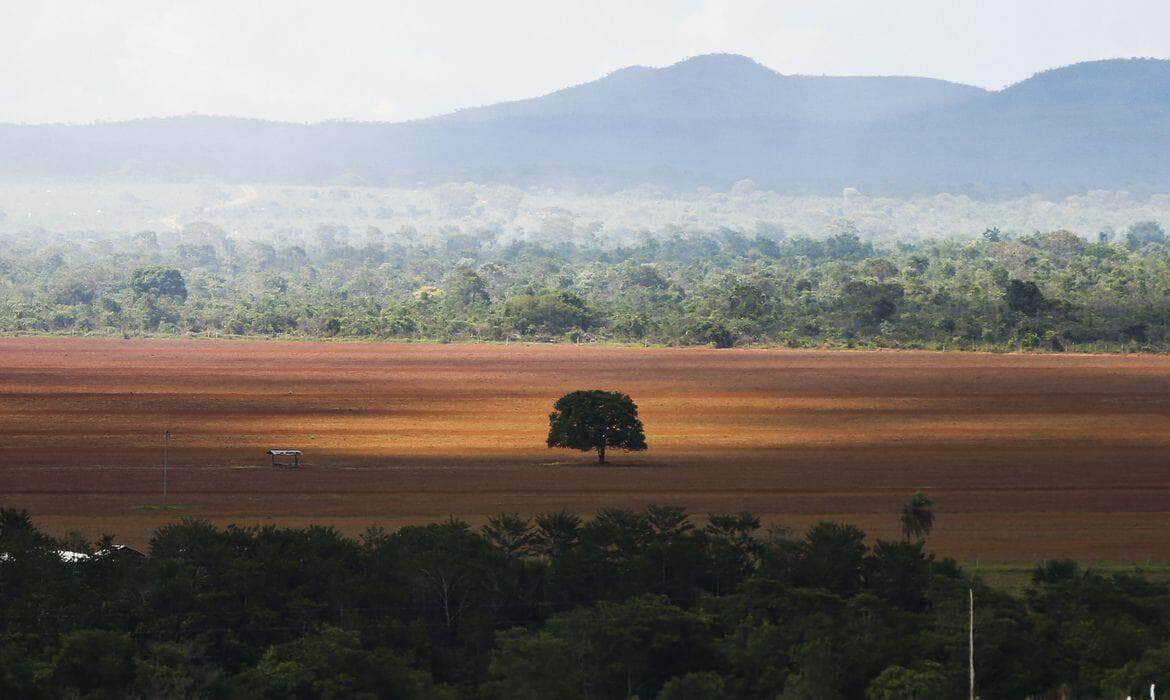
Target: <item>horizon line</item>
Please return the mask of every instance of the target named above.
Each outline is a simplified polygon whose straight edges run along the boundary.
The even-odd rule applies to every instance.
[[[461,107],[452,110],[409,119],[391,120],[344,116],[307,120],[205,112],[169,113],[120,118],[96,118],[86,121],[0,121],[0,127],[78,127],[129,124],[138,122],[189,119],[211,119],[245,121],[266,124],[308,127],[335,124],[380,125],[407,125],[459,114],[468,111],[541,99],[571,89],[599,82],[624,71],[637,70],[662,71],[700,59],[719,57],[743,59],[772,72],[781,77],[794,78],[857,79],[861,78],[929,80],[976,89],[991,94],[1002,92],[1047,73],[1077,66],[1118,61],[1170,61],[1170,57],[1146,56],[1115,56],[1052,66],[1035,71],[1025,78],[996,88],[931,76],[911,74],[874,74],[784,73],[746,54],[722,51],[690,55],[670,63],[658,66],[634,64],[617,68],[585,82],[568,84],[551,91],[529,96]]]

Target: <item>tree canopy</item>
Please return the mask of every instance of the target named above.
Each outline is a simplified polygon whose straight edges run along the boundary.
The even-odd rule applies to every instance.
[[[187,290],[183,276],[179,270],[162,266],[152,266],[135,270],[131,276],[131,287],[137,293],[143,295],[166,296],[185,300],[187,296]]]
[[[71,538],[68,546],[91,557],[64,561],[57,552],[67,544],[38,531],[27,514],[0,508],[0,697],[111,697],[614,698],[951,698],[965,695],[967,589],[975,590],[977,693],[988,698],[1034,696],[1123,697],[1154,684],[1170,687],[1170,585],[1128,573],[1107,573],[1068,562],[1045,562],[1013,594],[997,589],[949,559],[936,558],[919,542],[874,540],[844,523],[819,523],[801,533],[762,526],[752,513],[714,513],[698,519],[677,506],[657,505],[639,511],[608,507],[587,518],[569,513],[499,514],[477,529],[457,520],[369,531],[352,540],[329,528],[221,527],[190,519],[155,531],[146,557],[102,552],[108,545]]]
[[[931,531],[934,523],[933,500],[923,492],[915,492],[903,506],[901,510],[901,528],[906,539],[924,539]]]
[[[1063,228],[1024,234],[992,229],[982,238],[905,240],[862,234],[846,223],[835,224],[817,236],[793,235],[765,224],[751,230],[666,230],[623,238],[592,237],[577,227],[563,237],[546,234],[507,240],[498,233],[350,231],[334,224],[277,240],[238,239],[207,223],[170,234],[98,232],[83,240],[66,234],[0,235],[0,333],[69,333],[107,335],[245,335],[440,340],[525,340],[679,345],[825,347],[877,347],[986,350],[1163,351],[1170,349],[1170,249],[1159,224],[1139,221],[1122,241],[1110,230],[1074,232]]]
[[[599,464],[606,464],[606,450],[611,447],[634,451],[647,449],[643,426],[637,415],[637,407],[628,395],[618,392],[598,390],[583,390],[568,393],[557,401],[549,419],[550,426],[547,441],[549,447],[560,447],[587,451],[596,450]]]

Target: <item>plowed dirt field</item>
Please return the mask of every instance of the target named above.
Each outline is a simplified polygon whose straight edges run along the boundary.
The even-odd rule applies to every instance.
[[[219,341],[0,338],[0,505],[28,508],[51,533],[110,534],[142,546],[153,527],[192,515],[223,523],[331,524],[353,534],[372,524],[393,525],[459,516],[475,523],[495,512],[591,511],[604,506],[675,502],[695,512],[753,510],[772,522],[800,528],[825,517],[852,522],[881,537],[897,534],[897,507],[912,491],[924,490],[937,500],[937,524],[931,548],[964,560],[1027,561],[1059,556],[1116,561],[1170,560],[1170,356],[1069,356],[770,350],[636,349],[535,345],[420,345]],[[639,405],[651,449],[640,454],[611,453],[613,466],[598,468],[589,454],[545,448],[548,412],[559,395],[578,388],[618,389],[629,393]],[[270,448],[303,449],[306,463],[301,469],[271,469],[265,451]],[[162,508],[163,433],[171,430],[168,508]]]

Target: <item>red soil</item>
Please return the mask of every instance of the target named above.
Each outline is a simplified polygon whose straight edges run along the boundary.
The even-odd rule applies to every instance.
[[[111,533],[142,546],[153,528],[181,517],[198,516],[222,523],[332,524],[345,531],[458,516],[476,522],[500,510],[534,513],[565,508],[587,514],[603,506],[677,503],[695,512],[753,510],[772,522],[801,527],[824,517],[856,523],[875,535],[895,536],[899,503],[921,489],[936,499],[938,522],[931,548],[964,559],[1026,561],[1059,556],[1117,561],[1170,560],[1170,356],[1065,356],[760,350],[626,349],[588,347],[73,339],[0,339],[0,505],[27,508],[48,532]],[[577,388],[620,389],[639,403],[651,450],[637,454],[612,453],[613,467],[597,468],[592,455],[544,448],[548,412],[557,396]],[[264,451],[272,447],[304,449],[306,466],[298,470],[272,470]],[[171,431],[170,510],[160,510],[164,432]]]

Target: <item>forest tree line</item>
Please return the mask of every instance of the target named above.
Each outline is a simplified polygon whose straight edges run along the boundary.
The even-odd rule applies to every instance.
[[[672,506],[653,506],[641,511],[606,508],[587,521],[564,511],[531,518],[501,514],[477,529],[457,520],[390,530],[372,528],[354,540],[328,528],[226,527],[190,520],[157,529],[146,556],[74,535],[59,542],[39,531],[25,512],[0,509],[0,695],[9,697],[707,698],[964,698],[967,680],[968,589],[974,591],[977,691],[981,698],[1013,698],[1063,692],[1062,697],[1137,697],[1152,681],[1170,686],[1170,585],[1123,574],[1103,574],[1064,560],[1039,565],[1022,595],[1005,594],[926,550],[921,526],[899,540],[870,542],[857,527],[824,521],[800,536],[780,527],[765,528],[751,513],[711,514],[701,521]],[[91,556],[64,558],[61,549]]]
[[[1170,251],[1162,225],[1144,220],[1121,232],[1103,231],[1089,238],[1064,229],[1013,236],[992,228],[971,240],[871,241],[844,223],[820,238],[734,230],[646,235],[625,245],[602,240],[504,241],[488,230],[480,234],[451,231],[437,239],[372,230],[358,237],[336,227],[321,226],[311,240],[291,243],[235,238],[211,224],[188,225],[179,233],[9,236],[0,250],[0,333],[329,337],[428,340],[521,340],[679,345],[829,347],[1163,351],[1170,349]]]

